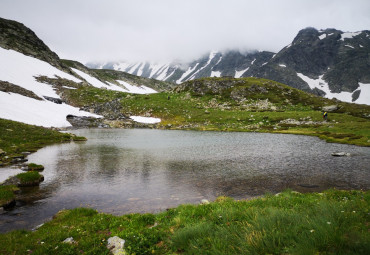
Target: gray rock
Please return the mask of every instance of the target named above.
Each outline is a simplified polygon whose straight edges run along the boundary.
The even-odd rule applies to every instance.
[[[331,106],[326,106],[322,107],[322,111],[329,112],[335,111],[338,110],[338,105],[329,105]]]
[[[124,250],[124,246],[125,240],[122,239],[116,236],[112,237],[111,236],[108,240],[107,248],[110,250],[113,255],[125,255],[126,253]]]
[[[68,237],[70,238],[66,238],[63,242],[63,243],[72,244],[76,243],[73,238],[74,237]]]
[[[201,204],[206,205],[204,204],[209,204],[210,202],[206,199],[202,199],[201,202]]]

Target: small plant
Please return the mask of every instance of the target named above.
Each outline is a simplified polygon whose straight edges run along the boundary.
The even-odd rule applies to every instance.
[[[20,182],[19,186],[35,186],[39,185],[40,182],[43,181],[44,177],[39,172],[35,171],[28,171],[30,172],[22,173],[21,173],[15,176],[20,180]]]
[[[44,166],[43,165],[39,165],[34,163],[29,163],[28,166],[28,170],[31,171],[42,171],[44,170]]]

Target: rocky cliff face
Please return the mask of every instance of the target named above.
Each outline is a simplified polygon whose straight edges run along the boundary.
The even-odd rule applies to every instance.
[[[230,76],[235,78],[244,77],[260,77],[274,80],[305,91],[330,98],[337,98],[344,101],[370,104],[370,31],[351,32],[344,32],[334,29],[318,30],[314,28],[307,28],[300,31],[291,43],[275,54],[271,52],[251,52],[243,54],[237,51],[219,52],[212,52],[208,55],[198,59],[187,65],[181,65],[173,63],[168,63],[163,65],[150,63],[110,63],[94,67],[112,68],[140,76],[179,83],[204,77],[215,77]]]

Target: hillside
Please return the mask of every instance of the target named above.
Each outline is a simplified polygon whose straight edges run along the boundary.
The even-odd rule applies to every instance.
[[[65,95],[69,100],[71,104],[89,111],[94,111],[113,104],[119,107],[119,113],[125,116],[143,116],[161,119],[160,123],[147,125],[145,127],[165,129],[203,130],[222,131],[245,131],[289,133],[315,135],[330,141],[370,146],[370,106],[360,105],[327,99],[269,80],[258,78],[204,78],[183,83],[172,91],[146,95],[122,93],[84,87],[76,90],[71,90]],[[106,120],[107,124],[113,127],[130,127],[134,125],[123,120],[111,118]],[[322,110],[329,111],[329,121],[324,121],[322,117]]]
[[[344,32],[334,29],[318,30],[314,28],[307,28],[300,31],[291,43],[276,53],[261,51],[250,52],[242,54],[237,51],[213,52],[187,64],[169,63],[161,64],[145,62],[139,63],[128,63],[124,62],[100,64],[88,64],[97,68],[109,68],[126,72],[140,76],[153,78],[161,80],[179,83],[203,77],[213,77],[230,76],[235,78],[244,77],[258,77],[265,78],[280,82],[299,89],[329,98],[335,98],[347,102],[353,102],[361,104],[370,104],[370,65],[368,58],[370,51],[370,31],[350,32]]]
[[[73,61],[61,60],[56,53],[52,52],[33,31],[18,22],[4,19],[0,19],[0,118],[7,119],[47,127],[68,127],[74,125],[66,116],[75,116],[79,119],[87,120],[87,126],[104,126],[99,119],[102,116],[81,110],[68,104],[63,95],[67,91],[82,87],[93,87],[130,93],[140,93],[144,94],[155,93],[159,90],[170,89],[173,85],[167,82],[163,82],[122,73],[118,71],[112,71],[91,70],[79,63]]]

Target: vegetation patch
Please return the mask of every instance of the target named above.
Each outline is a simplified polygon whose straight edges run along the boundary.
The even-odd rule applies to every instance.
[[[9,205],[15,198],[15,192],[19,191],[19,189],[14,185],[7,185],[1,186],[0,184],[0,207]]]
[[[230,198],[222,197],[211,203],[200,205],[182,205],[158,214],[132,214],[117,216],[100,213],[92,209],[79,208],[59,212],[52,221],[46,223],[36,231],[14,231],[1,235],[0,254],[26,254],[30,253],[43,254],[57,253],[62,254],[108,254],[107,241],[109,237],[117,236],[125,240],[124,248],[127,254],[313,254],[370,254],[370,232],[368,232],[370,192],[329,190],[322,193],[311,193],[303,194],[289,190],[276,195],[269,195],[249,201],[235,201]],[[68,237],[73,237],[74,243],[62,243]]]
[[[39,165],[34,163],[29,163],[28,166],[28,170],[31,171],[42,171],[44,170],[44,166],[43,165]]]
[[[16,178],[20,180],[20,184],[19,182],[18,186],[35,186],[40,185],[38,184],[44,180],[44,179],[43,175],[36,171],[28,171],[30,172],[22,173],[16,175]]]

